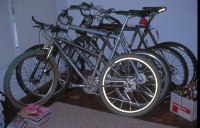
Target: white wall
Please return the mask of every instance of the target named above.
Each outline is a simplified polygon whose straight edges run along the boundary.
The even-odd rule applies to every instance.
[[[111,0],[85,0],[84,2],[91,3],[91,2],[95,5],[100,5],[104,7],[105,8],[115,8],[115,10],[121,10],[138,9],[142,9],[142,7],[147,6],[165,6],[167,7],[167,11],[156,16],[152,23],[151,24],[152,27],[159,30],[159,33],[160,37],[159,42],[170,41],[178,42],[183,44],[193,51],[192,52],[195,54],[196,58],[197,56],[197,0],[128,0],[124,1],[120,0],[115,1]],[[60,3],[59,10],[58,13],[61,9],[60,8],[65,9],[65,7],[69,7],[71,5],[79,4],[83,2],[84,1],[80,0],[59,0],[58,3]],[[71,13],[74,18],[74,23],[78,23],[81,19],[79,18],[80,16],[78,11],[73,11],[75,12]],[[61,4],[67,2],[67,4]]]
[[[25,50],[31,46],[38,44],[39,42],[39,29],[35,28],[33,28],[34,23],[30,17],[35,16],[36,19],[46,23],[52,23],[52,24],[56,23],[56,16],[57,18],[56,11],[56,0],[41,0],[14,0],[14,7],[16,19],[17,32],[19,44],[19,48],[14,51],[14,35],[12,38],[12,35],[8,33],[10,32],[11,34],[13,28],[9,27],[13,25],[12,20],[8,18],[8,13],[10,17],[12,8],[11,5],[11,0],[0,0],[0,28],[4,28],[0,30],[0,43],[2,43],[0,48],[0,52],[4,52],[0,54],[0,64],[5,64],[2,66],[0,66],[0,90],[3,91],[3,80],[7,67],[10,63],[15,57],[14,52],[18,51],[18,53],[22,53]],[[41,35],[41,41],[40,43],[47,43],[46,39]]]
[[[0,69],[4,68],[5,67],[13,60],[14,56],[14,39],[11,37],[14,37],[13,28],[13,24],[11,24],[11,10],[7,11],[9,10],[7,9],[11,7],[11,3],[7,0],[8,1],[2,0],[0,0],[0,53],[1,51],[0,58]]]
[[[36,20],[49,24],[55,24],[57,15],[56,14],[56,0],[50,0],[52,1],[46,0],[22,0],[14,0],[14,7],[16,19],[16,25],[18,38],[19,48],[20,53],[24,52],[24,51],[30,47],[39,43],[39,30],[38,28],[34,28],[32,27],[36,24],[32,21],[32,16],[34,16]],[[40,39],[40,43],[46,43],[48,42],[41,34]]]

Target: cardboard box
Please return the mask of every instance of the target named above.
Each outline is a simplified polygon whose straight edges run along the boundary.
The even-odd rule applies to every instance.
[[[180,96],[173,92],[171,92],[170,110],[172,112],[190,121],[194,121],[193,120],[197,119],[197,101],[190,100]]]

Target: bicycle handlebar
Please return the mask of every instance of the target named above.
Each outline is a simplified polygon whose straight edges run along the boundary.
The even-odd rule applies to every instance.
[[[95,6],[91,3],[92,4],[85,3],[87,2],[82,2],[82,4],[78,5],[71,5],[69,9],[70,10],[79,9],[81,13],[82,16],[87,16],[88,14],[83,13],[83,11],[88,10],[88,11],[93,10],[97,11],[99,14],[100,15],[95,15],[89,14],[91,15],[95,18],[102,17],[110,13],[115,9],[113,8],[107,9],[103,9],[103,7],[99,6]]]
[[[72,20],[73,22],[73,17],[69,16],[68,13],[68,9],[64,9],[66,10],[62,10],[62,11],[58,16],[57,21],[58,21],[62,24],[66,25],[71,24]],[[67,19],[67,23],[63,23],[61,19],[59,18],[62,17],[63,19],[63,17]]]
[[[81,7],[78,5],[72,5],[71,4],[70,9],[79,9]]]
[[[114,9],[115,8],[103,9],[103,7],[99,6],[95,6],[91,3],[92,4],[85,3],[87,2],[82,2],[81,4],[77,5],[72,5],[67,9],[63,10],[59,16],[58,15],[58,20],[61,24],[66,25],[72,22],[72,17],[68,16],[68,11],[71,10],[80,10],[81,15],[85,17],[89,17],[93,19],[104,18],[111,21],[112,22],[119,24],[121,24],[119,20],[107,14],[110,14]],[[69,22],[65,23],[64,24],[60,18],[61,17],[65,17],[67,18]],[[94,10],[98,12],[95,14],[91,14],[90,10]],[[88,13],[85,11],[89,11],[89,14],[85,14]]]
[[[35,26],[33,27],[38,27],[42,29],[45,29],[43,28],[47,27],[51,26],[51,24],[47,24],[42,22],[40,22],[36,20],[35,19],[33,15],[32,18],[32,19],[35,23],[36,24],[40,26]]]
[[[58,26],[52,25],[53,24],[48,24],[41,22],[37,21],[34,17],[35,16],[32,16],[32,20],[36,23],[34,24],[37,24],[37,26],[33,26],[33,27],[37,27],[41,29],[42,30],[46,30],[50,29],[52,33],[53,32],[59,32],[60,31],[67,32],[67,30]]]
[[[93,3],[89,4],[85,2],[82,2],[82,5],[87,7],[90,8],[94,5],[92,4]]]
[[[81,3],[83,4],[75,5],[71,5],[69,9],[70,10],[79,9],[88,10],[92,9],[94,5],[92,3],[90,4],[83,2]]]

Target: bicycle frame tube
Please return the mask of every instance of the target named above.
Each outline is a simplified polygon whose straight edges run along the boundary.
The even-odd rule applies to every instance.
[[[75,65],[71,59],[65,52],[65,50],[64,52],[62,48],[54,39],[53,43],[58,49],[59,51],[69,63],[74,69],[83,80],[88,86],[89,84],[85,76],[83,76],[83,74],[81,72]],[[98,56],[98,54],[96,54],[87,50],[87,49],[81,47],[71,42],[66,40],[65,42],[68,44],[73,45],[75,47],[77,47],[92,54],[96,56]],[[102,61],[104,61],[103,59]]]
[[[74,42],[69,41],[65,41],[67,44],[72,45],[75,47],[77,47],[93,55],[94,57],[95,55],[98,59],[95,67],[94,68],[93,74],[94,73],[98,72],[97,73],[97,75],[100,75],[100,72],[99,74],[97,68],[101,61],[102,62],[105,64],[109,64],[111,66],[111,70],[112,68],[118,76],[121,76],[121,79],[124,81],[126,81],[120,74],[115,71],[112,67],[113,64],[108,60],[105,60],[102,58],[103,52],[104,49],[106,44],[104,44],[103,48],[101,49],[103,49],[100,54],[97,54],[85,48],[81,47],[78,45],[74,44]],[[75,70],[78,74],[84,81],[86,84],[87,85],[83,85],[79,84],[78,86],[75,87],[88,87],[90,84],[87,80],[85,76],[83,76],[83,75],[73,62],[70,58],[65,52],[56,40],[52,40],[52,44],[53,44],[57,47],[59,51],[65,58],[69,63]]]
[[[144,47],[147,48],[148,48],[148,47],[145,42],[144,39],[147,34],[149,34],[152,41],[153,41],[154,45],[157,45],[158,44],[154,36],[151,31],[150,26],[151,21],[154,19],[155,15],[156,14],[152,15],[151,15],[148,22],[143,28],[145,28],[143,34],[140,33],[138,29],[138,31],[140,34],[140,38],[142,41],[141,40],[138,46],[138,50],[139,48],[140,50],[142,43]],[[138,28],[140,29],[139,25]]]
[[[142,43],[144,47],[146,50],[148,47],[144,40],[146,35],[147,35],[147,33],[143,33],[142,35],[142,33],[138,31],[139,37],[140,37],[140,41],[138,45],[137,49],[141,49]]]
[[[109,58],[110,60],[112,59],[114,55],[116,50],[120,43],[125,42],[126,42],[125,39],[125,37],[123,37],[123,31],[125,27],[125,25],[130,17],[127,17],[121,30],[119,35],[113,34],[112,33],[110,34],[106,32],[94,30],[96,29],[93,30],[88,28],[83,28],[78,26],[70,25],[69,24],[68,29],[82,31],[93,34],[98,35],[109,38],[115,39],[117,40],[115,46],[114,46],[111,54]],[[129,52],[127,52],[127,50],[124,51],[127,53],[130,53],[130,49]],[[129,47],[125,48],[126,49],[128,48]],[[122,37],[124,38],[121,38]]]
[[[159,44],[158,43],[155,38],[150,29],[147,29],[147,32],[150,36],[154,44],[155,45]]]

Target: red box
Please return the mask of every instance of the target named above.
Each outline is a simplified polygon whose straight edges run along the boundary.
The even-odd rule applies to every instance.
[[[197,119],[197,101],[190,100],[186,98],[180,96],[173,92],[171,92],[170,110],[171,112],[175,113],[180,116],[190,121],[192,121],[196,119]]]

